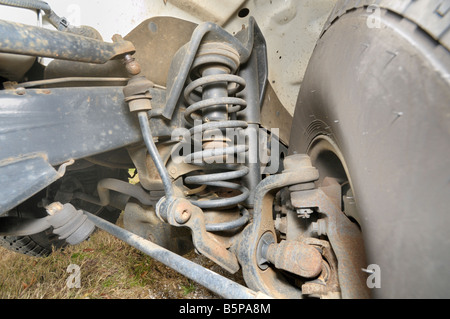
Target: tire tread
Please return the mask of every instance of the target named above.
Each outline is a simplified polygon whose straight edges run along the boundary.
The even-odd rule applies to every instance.
[[[50,247],[45,247],[36,242],[29,236],[2,236],[0,239],[0,245],[7,249],[12,251],[30,256],[37,257],[45,257],[49,255],[52,251]]]

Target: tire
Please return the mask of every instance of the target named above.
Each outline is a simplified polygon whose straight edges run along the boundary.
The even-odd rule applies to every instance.
[[[92,166],[87,169],[76,171],[68,171],[62,179],[49,186],[49,189],[42,191],[6,214],[15,216],[33,218],[45,217],[47,214],[44,208],[40,207],[39,202],[49,194],[54,194],[58,190],[63,189],[65,183],[75,178],[77,183],[82,186],[82,191],[88,194],[95,194],[98,181],[103,178],[109,177],[123,180],[127,180],[128,174],[125,170],[111,169],[98,166]],[[51,228],[36,234],[24,236],[0,236],[0,245],[12,251],[26,255],[36,257],[45,257],[51,254],[53,250],[62,248],[68,244],[63,240],[61,240],[53,233]],[[71,202],[76,208],[85,210],[95,214],[111,222],[115,223],[122,211],[108,207],[100,207],[96,205],[79,200],[72,200]]]
[[[2,236],[0,239],[0,246],[12,251],[22,254],[34,257],[44,257],[48,256],[52,253],[53,249],[58,249],[66,245],[65,244],[64,241],[59,240],[56,236],[52,234],[51,229],[42,232],[37,234],[26,236]]]
[[[360,225],[364,236],[368,264],[379,265],[381,287],[371,289],[375,298],[448,298],[450,289],[450,242],[448,232],[450,221],[449,207],[450,143],[450,9],[443,7],[447,1],[337,1],[336,8],[330,17],[313,53],[299,93],[290,140],[290,153],[308,153],[323,177],[330,176],[349,181],[358,212],[352,216]],[[376,28],[370,28],[376,10],[379,14]],[[376,2],[381,7],[367,7]],[[353,3],[361,3],[357,8]]]

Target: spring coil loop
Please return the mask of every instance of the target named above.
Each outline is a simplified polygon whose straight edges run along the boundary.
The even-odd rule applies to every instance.
[[[245,100],[234,96],[245,88],[245,82],[243,78],[233,74],[239,67],[239,56],[230,46],[220,43],[205,43],[200,48],[190,74],[192,82],[187,85],[184,91],[184,97],[188,105],[184,114],[186,121],[193,126],[189,131],[190,140],[202,146],[201,150],[193,152],[185,157],[184,161],[200,167],[204,174],[184,177],[184,183],[192,185],[210,186],[240,192],[240,194],[230,197],[226,197],[203,200],[190,200],[193,204],[203,209],[223,209],[238,206],[242,215],[240,218],[228,222],[205,225],[208,231],[222,231],[236,228],[245,225],[249,218],[248,211],[240,205],[249,197],[249,190],[244,186],[234,181],[241,179],[249,173],[249,169],[244,165],[236,163],[236,158],[248,152],[248,146],[244,144],[232,145],[234,141],[224,138],[223,132],[232,129],[236,132],[242,132],[248,125],[245,121],[229,120],[235,113],[244,109],[247,105]],[[201,112],[219,105],[224,106],[227,120],[211,120]],[[205,99],[200,96],[206,92],[208,88],[216,84],[226,85],[225,93],[221,96],[214,95]],[[220,133],[221,138],[196,140],[198,132],[202,136],[215,131]],[[216,74],[208,74],[207,70],[213,68],[220,71]]]

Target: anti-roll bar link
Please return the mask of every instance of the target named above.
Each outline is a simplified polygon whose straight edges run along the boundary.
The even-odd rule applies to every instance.
[[[216,273],[197,264],[158,245],[109,222],[88,212],[84,212],[88,219],[98,227],[123,241],[151,257],[201,285],[220,296],[227,299],[264,299],[270,297],[263,293],[254,291]]]

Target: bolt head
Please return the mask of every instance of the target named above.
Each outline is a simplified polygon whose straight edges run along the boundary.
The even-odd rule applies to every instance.
[[[54,202],[45,207],[48,214],[52,216],[63,209],[63,205],[59,202]]]
[[[190,220],[191,214],[190,210],[186,208],[187,209],[184,209],[177,211],[175,215],[175,219],[177,223],[182,224],[183,224]]]
[[[320,236],[322,235],[326,235],[327,231],[327,225],[325,220],[321,219],[320,219],[316,221],[318,222],[313,222],[311,225],[311,231],[315,233]]]
[[[15,92],[17,95],[25,95],[26,93],[26,89],[22,87],[20,87],[16,89]]]

